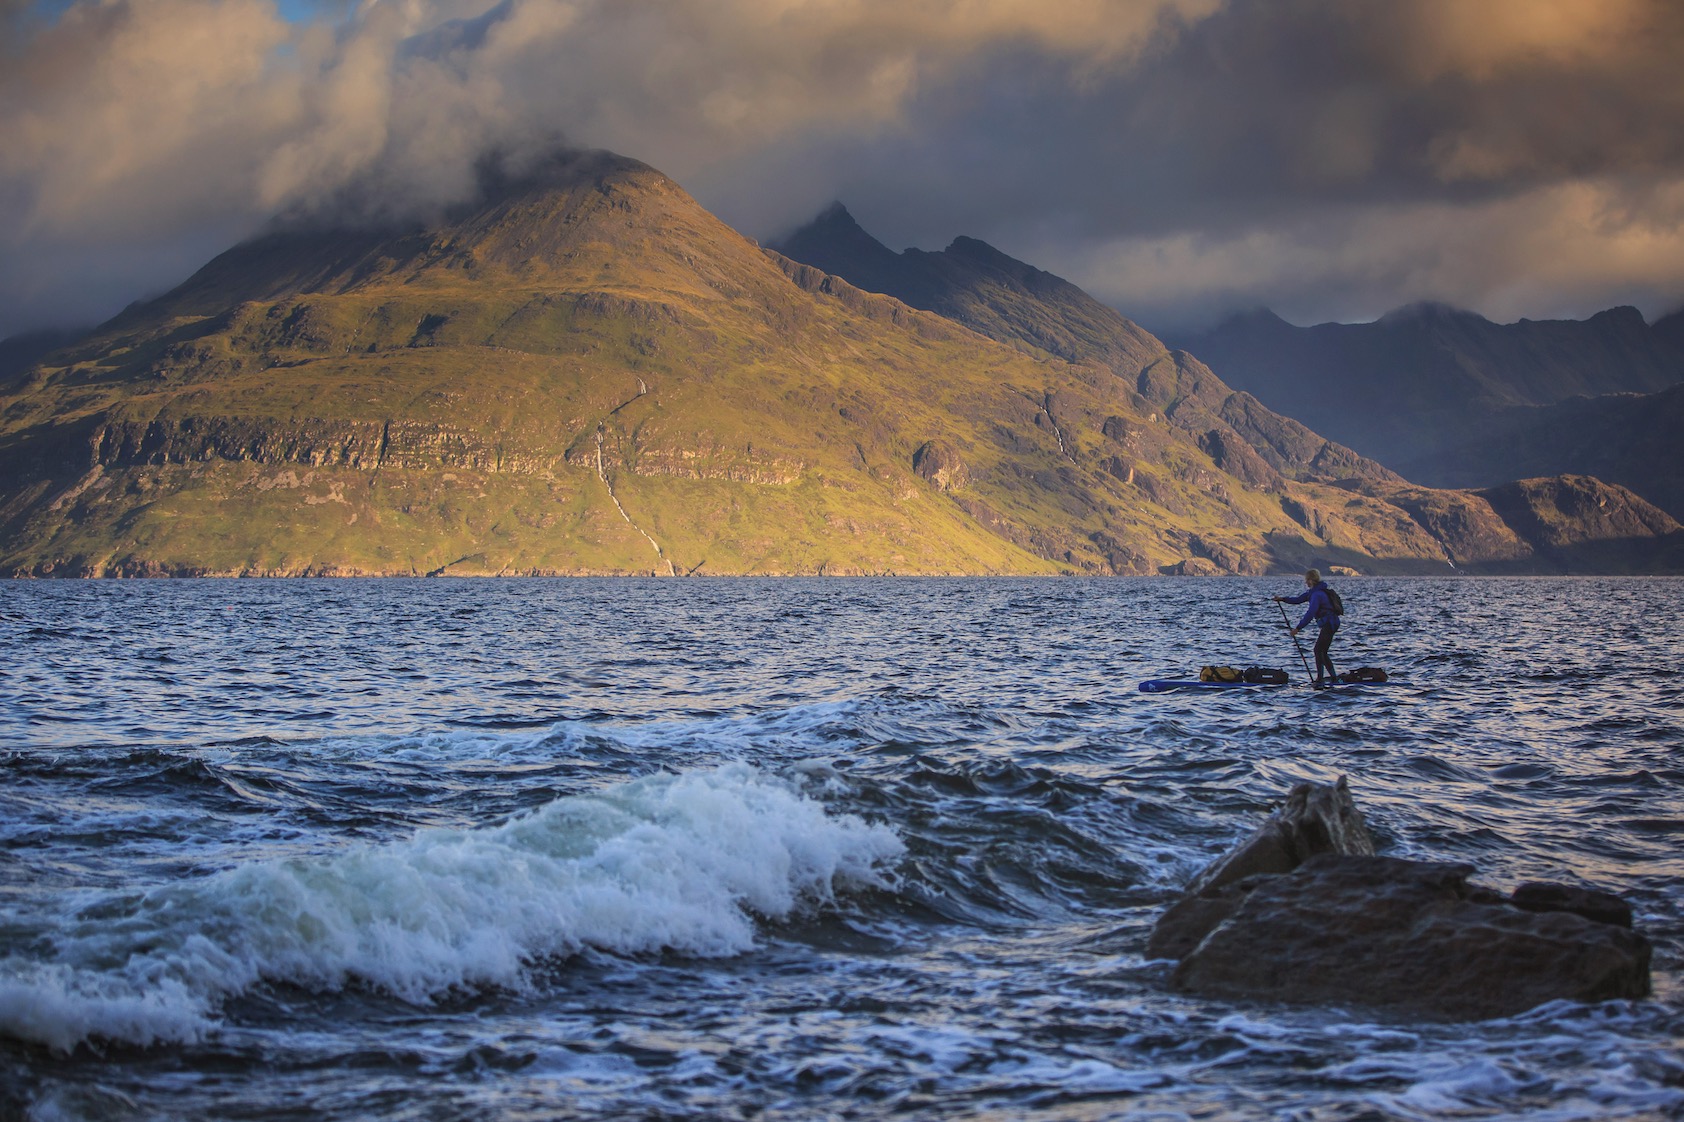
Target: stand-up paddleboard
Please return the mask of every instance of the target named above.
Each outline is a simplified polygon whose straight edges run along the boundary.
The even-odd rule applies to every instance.
[[[1197,679],[1154,679],[1141,682],[1139,686],[1140,692],[1155,693],[1189,689],[1200,690],[1251,689],[1280,689],[1291,683],[1268,683],[1205,681]]]
[[[1184,690],[1279,689],[1295,684],[1290,682],[1209,681],[1198,679],[1147,679],[1139,684],[1139,692],[1160,693]],[[1311,683],[1303,683],[1311,688],[1321,690],[1335,690],[1354,689],[1395,684],[1385,677],[1349,677],[1341,675],[1340,680],[1318,686]]]

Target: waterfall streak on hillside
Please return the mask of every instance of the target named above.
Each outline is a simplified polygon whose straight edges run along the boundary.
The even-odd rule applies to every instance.
[[[1074,459],[1066,446],[1062,435],[1062,431],[1055,420],[1053,420],[1049,411],[1047,414],[1049,421],[1052,425],[1053,429],[1058,445],[1060,453],[1068,458]]]
[[[1028,399],[1036,405],[1039,412],[1045,416],[1053,431],[1061,454],[1074,462],[1076,458],[1064,441],[1062,430],[1045,402],[1037,400],[1030,395],[1024,394]]]
[[[647,539],[658,556],[667,563],[670,575],[676,575],[676,570],[670,558],[666,557],[662,548],[654,538],[631,518],[619,500],[606,474],[602,449],[603,435],[600,429],[596,435],[597,469],[600,478],[608,492],[609,497],[624,520],[635,530]]]

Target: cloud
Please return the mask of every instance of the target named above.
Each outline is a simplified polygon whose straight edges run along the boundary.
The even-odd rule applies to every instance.
[[[129,299],[165,287],[274,215],[344,200],[347,188],[391,211],[418,211],[466,196],[476,159],[492,148],[516,160],[560,143],[610,148],[654,163],[747,233],[774,236],[839,196],[885,241],[934,248],[966,233],[1069,276],[1132,313],[1190,317],[1231,301],[1289,303],[1311,317],[1375,313],[1417,295],[1467,302],[1488,311],[1530,301],[1588,312],[1616,293],[1650,308],[1684,298],[1674,201],[1684,177],[1684,9],[1669,0],[1401,0],[1376,5],[1320,0],[682,0],[367,0],[350,12],[326,3],[306,22],[284,20],[272,0],[77,0],[52,20],[19,0],[0,2],[0,333],[109,314]]]
[[[1616,304],[1650,304],[1671,310],[1684,288],[1684,184],[1674,182],[1637,191],[1617,182],[1576,181],[1471,204],[1436,201],[1376,207],[1343,207],[1220,236],[1188,232],[1119,240],[1080,248],[1046,246],[1040,256],[1066,255],[1065,269],[1091,291],[1163,331],[1198,326],[1236,309],[1269,306],[1294,323],[1366,321],[1414,300],[1434,300],[1471,308],[1503,323],[1523,318],[1575,318]]]
[[[1120,66],[1101,67],[1073,86],[1068,69],[1039,51],[996,50],[911,99],[895,134],[767,148],[755,178],[764,183],[833,182],[857,218],[892,244],[936,248],[956,233],[977,236],[1089,287],[1130,314],[1177,326],[1233,306],[1291,302],[1306,319],[1372,316],[1421,296],[1462,302],[1493,315],[1589,314],[1614,301],[1633,301],[1653,315],[1684,302],[1684,268],[1672,199],[1684,178],[1684,7],[1662,0],[1400,0],[1372,5],[1281,0],[1229,4]]]
[[[632,4],[611,0],[506,0],[493,6],[447,0],[371,0],[340,22],[286,23],[269,0],[79,0],[51,23],[6,0],[7,55],[19,62],[0,77],[0,299],[0,334],[38,323],[82,319],[114,310],[119,298],[176,281],[183,258],[251,232],[274,213],[319,205],[356,183],[398,211],[453,201],[471,189],[473,163],[490,148],[517,155],[565,141],[638,155],[678,177],[730,162],[807,131],[862,136],[893,128],[918,89],[995,42],[1018,42],[1076,68],[1126,61],[1169,21],[1206,15],[1218,0],[1085,0],[1052,6],[992,0],[685,0]],[[113,268],[89,278],[88,263],[105,251]]]

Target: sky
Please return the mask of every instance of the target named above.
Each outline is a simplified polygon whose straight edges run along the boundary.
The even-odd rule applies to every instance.
[[[1632,303],[1652,320],[1684,303],[1684,2],[1670,0],[554,0],[0,0],[0,334],[88,324],[177,284],[208,259],[283,214],[316,211],[352,196],[387,213],[424,213],[472,193],[475,163],[491,150],[515,161],[560,146],[606,148],[653,164],[744,234],[770,241],[838,200],[891,248],[939,249],[965,234],[1071,280],[1153,330],[1195,330],[1230,312],[1268,306],[1292,322],[1364,321],[1416,300],[1446,301],[1501,321],[1582,316]]]

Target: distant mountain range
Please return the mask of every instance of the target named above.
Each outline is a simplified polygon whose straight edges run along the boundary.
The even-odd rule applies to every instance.
[[[999,341],[1026,346],[1077,362],[1102,362],[1124,377],[1138,369],[1145,394],[1154,359],[1166,355],[1191,376],[1178,383],[1174,395],[1158,397],[1170,420],[1207,445],[1250,446],[1272,461],[1284,451],[1299,466],[1320,455],[1339,462],[1335,473],[1360,481],[1361,489],[1399,504],[1446,542],[1453,557],[1456,519],[1429,488],[1399,488],[1399,473],[1318,435],[1298,420],[1328,415],[1308,407],[1288,419],[1284,393],[1271,389],[1278,413],[1247,392],[1236,392],[1189,349],[1172,351],[1150,333],[1065,280],[1008,257],[978,240],[960,237],[944,251],[891,250],[863,230],[839,202],[772,247],[789,256],[960,322]],[[1677,380],[1671,365],[1673,339],[1684,340],[1684,314],[1648,328],[1634,310],[1626,309],[1587,324],[1543,324],[1537,337],[1508,340],[1508,349],[1519,352],[1513,386],[1482,385],[1478,376],[1452,378],[1439,408],[1456,415],[1475,412],[1480,395],[1511,401],[1521,394],[1552,401],[1560,394],[1599,387],[1582,369],[1591,355],[1618,371],[1622,354],[1639,367],[1614,385],[1665,386]],[[1608,491],[1600,480],[1580,479],[1564,488],[1554,476],[1591,474],[1605,459],[1585,456],[1580,467],[1549,466],[1547,457],[1528,460],[1523,471],[1482,470],[1476,482],[1453,485],[1489,488],[1479,496],[1537,531],[1544,524],[1521,513],[1517,503],[1560,503],[1577,511],[1543,520],[1563,526],[1605,510]],[[1498,338],[1479,339],[1485,351],[1502,352],[1504,330],[1473,315],[1434,305],[1420,305],[1389,317],[1392,325],[1431,332],[1433,321],[1448,321],[1451,328],[1479,337],[1482,323]],[[1301,339],[1300,331],[1269,313],[1230,320],[1230,328],[1252,325],[1252,368],[1273,369],[1268,341]],[[1627,523],[1624,503],[1616,522],[1589,533],[1611,540],[1631,533],[1642,539],[1663,522],[1650,510]],[[1480,531],[1461,544],[1464,558],[1488,566],[1504,548]],[[1415,368],[1401,358],[1394,360],[1399,397],[1422,393]],[[1617,566],[1618,548],[1603,552],[1595,564]],[[1223,362],[1234,362],[1231,351],[1211,347]],[[1384,339],[1368,343],[1384,355]],[[1598,400],[1612,408],[1615,397]]]
[[[0,574],[20,575],[660,573],[1264,573],[1316,565],[1365,572],[1659,571],[1684,566],[1680,525],[1626,490],[1581,476],[1554,476],[1475,491],[1426,489],[1269,408],[1068,283],[966,238],[935,254],[887,252],[837,209],[772,251],[736,234],[653,168],[606,152],[563,155],[527,176],[486,176],[481,199],[429,225],[381,229],[285,228],[229,250],[164,297],[133,307],[85,337],[0,351]]]
[[[1181,337],[1175,342],[1198,354],[1229,382],[1420,483],[1444,487],[1481,487],[1520,477],[1567,472],[1591,475],[1626,486],[1678,517],[1684,517],[1684,445],[1677,438],[1684,408],[1684,311],[1648,325],[1633,307],[1614,308],[1582,321],[1530,321],[1499,325],[1472,313],[1436,304],[1420,304],[1396,311],[1373,323],[1294,327],[1266,310],[1233,317],[1209,332]]]

